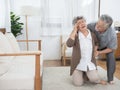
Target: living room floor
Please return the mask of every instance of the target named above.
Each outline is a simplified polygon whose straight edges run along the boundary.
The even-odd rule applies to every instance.
[[[62,67],[63,66],[61,62],[61,60],[44,60],[43,66],[46,67],[60,67],[61,66]],[[116,68],[115,75],[120,81],[120,60],[116,60]],[[104,60],[97,60],[98,67],[99,66],[100,66],[105,69],[106,69],[106,61]],[[68,59],[66,65],[67,66],[71,65],[70,64],[70,61]]]

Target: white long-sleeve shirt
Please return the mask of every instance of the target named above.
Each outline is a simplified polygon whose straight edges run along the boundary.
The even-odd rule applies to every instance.
[[[94,63],[91,62],[92,54],[92,48],[93,50],[92,45],[92,40],[91,33],[88,29],[89,34],[88,34],[86,38],[80,31],[79,34],[80,47],[81,51],[81,58],[79,63],[76,68],[77,69],[83,71],[91,70],[95,70],[96,68],[94,64]]]

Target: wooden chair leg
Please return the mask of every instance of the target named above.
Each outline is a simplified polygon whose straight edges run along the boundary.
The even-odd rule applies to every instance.
[[[63,57],[63,65],[66,66],[66,59],[67,58]]]
[[[61,60],[61,65],[63,65],[63,56],[61,56],[60,62]]]
[[[63,56],[61,56],[61,63],[63,60]]]

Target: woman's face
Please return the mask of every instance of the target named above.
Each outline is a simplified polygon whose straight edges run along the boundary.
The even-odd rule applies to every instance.
[[[81,19],[77,21],[78,27],[79,30],[83,30],[87,29],[87,25],[85,20],[83,19]]]

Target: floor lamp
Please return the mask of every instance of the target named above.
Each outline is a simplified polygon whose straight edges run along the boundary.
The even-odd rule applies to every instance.
[[[26,39],[27,51],[29,50],[28,39],[28,21],[27,23],[28,19],[28,17],[29,16],[25,15],[26,25]]]
[[[26,32],[26,47],[28,51],[29,49],[29,47],[28,38],[29,40],[28,35],[28,16],[33,16],[34,15],[34,11],[32,6],[22,6],[21,9],[21,15],[25,16],[25,22],[26,28],[25,26]]]
[[[28,16],[40,16],[40,7],[26,6],[22,6],[21,9],[21,15],[25,16],[26,28],[26,45],[28,51],[29,49],[29,47],[28,38],[29,40],[28,35]]]

